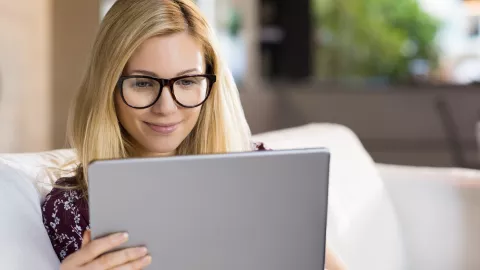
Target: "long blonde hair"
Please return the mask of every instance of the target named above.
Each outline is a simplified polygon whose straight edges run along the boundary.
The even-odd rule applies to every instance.
[[[138,46],[151,37],[187,31],[203,48],[208,71],[217,75],[217,80],[208,99],[201,110],[198,122],[192,131],[176,150],[177,154],[209,154],[251,150],[250,131],[245,118],[236,86],[228,69],[219,57],[216,39],[211,28],[195,4],[189,0],[118,0],[111,8],[102,21],[92,53],[89,66],[82,82],[72,110],[69,126],[69,140],[77,155],[78,167],[76,171],[76,186],[87,195],[88,184],[87,177],[87,165],[94,160],[111,159],[132,157],[135,153],[134,144],[129,141],[127,133],[121,128],[116,115],[114,100],[117,82],[129,59]]]

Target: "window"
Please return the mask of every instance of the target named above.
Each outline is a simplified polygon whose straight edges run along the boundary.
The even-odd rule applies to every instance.
[[[469,63],[480,61],[480,54],[478,40],[471,37],[479,37],[479,8],[458,0],[357,0],[353,1],[343,0],[311,0],[314,29],[314,75],[321,80],[339,80],[381,84],[401,83],[465,84],[475,82],[480,76],[480,70],[469,70],[470,79],[458,78],[458,68],[466,69],[463,61],[468,55]],[[461,67],[456,65],[462,63]]]

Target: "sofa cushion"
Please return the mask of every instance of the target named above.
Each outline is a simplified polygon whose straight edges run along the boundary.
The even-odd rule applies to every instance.
[[[74,160],[75,154],[73,150],[67,149],[61,149],[47,152],[33,153],[0,154],[0,162],[7,165],[12,168],[22,171],[34,185],[38,192],[42,202],[46,195],[52,188],[51,184],[59,178],[59,172],[66,176],[69,175],[69,171],[73,169],[73,164],[69,167],[64,167],[64,165]]]
[[[42,220],[42,214],[40,204],[41,199],[29,176],[17,169],[11,167],[0,161],[0,196],[1,200],[0,207],[0,264],[2,269],[10,269],[27,270],[34,269],[43,270],[58,269],[59,265],[59,261],[53,250],[48,236],[45,231]]]
[[[351,130],[344,126],[333,124],[311,124],[307,125],[255,135],[255,140],[264,142],[268,147],[275,149],[284,149],[318,147],[327,147],[331,154],[329,198],[329,207],[327,233],[327,240],[332,249],[337,253],[350,269],[387,269],[391,270],[400,269],[405,269],[405,254],[400,227],[392,202],[378,173],[374,162],[357,137]]]
[[[480,171],[467,169],[455,168],[416,167],[399,165],[377,164],[377,168],[382,176],[397,211],[404,233],[404,239],[410,261],[410,269],[480,269],[480,258],[478,254],[480,250],[480,215]]]

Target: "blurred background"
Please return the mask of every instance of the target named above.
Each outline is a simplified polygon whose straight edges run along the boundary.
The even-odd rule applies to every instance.
[[[196,0],[218,34],[222,52],[230,67],[239,87],[248,120],[254,134],[315,122],[330,122],[348,126],[357,134],[375,161],[384,163],[437,166],[480,167],[476,128],[480,112],[480,1],[469,0]],[[47,150],[67,147],[65,133],[68,109],[84,72],[87,58],[101,19],[115,0],[20,0],[16,1],[0,0],[0,152],[26,152]]]

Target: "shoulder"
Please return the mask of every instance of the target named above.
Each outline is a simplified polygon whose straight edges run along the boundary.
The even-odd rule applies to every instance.
[[[83,195],[81,191],[75,188],[75,180],[72,176],[72,178],[62,178],[57,181],[54,187],[51,192],[47,195],[43,204],[42,211],[44,212],[55,209],[55,211],[70,210],[74,206],[79,209],[88,209],[87,200]]]
[[[55,216],[59,215],[63,216],[67,216],[71,214],[77,216],[88,216],[88,202],[81,191],[74,188],[74,178],[62,178],[57,181],[56,186],[52,190],[46,197],[42,207],[43,216],[47,219],[55,219]],[[64,222],[68,223],[68,220],[64,220]]]
[[[86,200],[80,190],[74,188],[75,186],[75,180],[72,176],[68,178],[62,178],[56,181],[54,188],[47,195],[44,202],[44,206],[55,203],[59,203],[67,201],[71,203],[80,205],[86,203]]]

